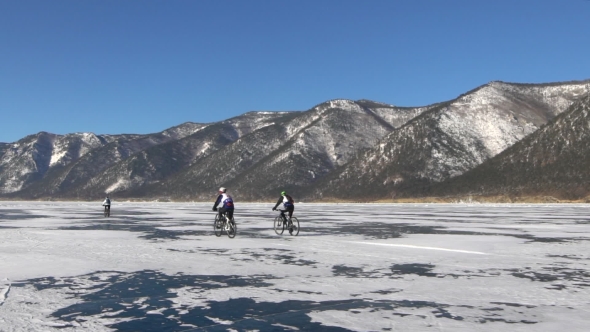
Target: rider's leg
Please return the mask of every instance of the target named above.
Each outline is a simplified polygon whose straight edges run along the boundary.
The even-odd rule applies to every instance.
[[[228,218],[224,218],[224,214],[226,214],[227,209],[222,207],[218,209],[219,215],[219,220],[222,220],[222,227],[226,229],[226,231],[228,226],[227,219]]]
[[[293,231],[293,226],[291,220],[293,213],[294,207],[292,206],[288,206],[285,211],[288,212],[289,217],[288,221],[289,231],[290,235]]]

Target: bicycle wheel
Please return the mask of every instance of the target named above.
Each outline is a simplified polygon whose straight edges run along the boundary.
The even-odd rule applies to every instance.
[[[214,232],[217,237],[220,237],[222,233],[223,225],[223,224],[222,220],[220,220],[218,215],[216,215],[215,218],[213,228],[214,226]]]
[[[282,235],[284,231],[285,227],[284,223],[281,217],[282,216],[277,216],[274,220],[274,229],[276,234],[278,235]]]
[[[289,230],[290,235],[297,236],[299,233],[300,228],[298,219],[296,217],[292,217],[291,220],[291,222]]]
[[[228,227],[227,234],[229,238],[233,238],[236,236],[237,230],[237,226],[235,222],[232,217],[232,219],[228,221]]]

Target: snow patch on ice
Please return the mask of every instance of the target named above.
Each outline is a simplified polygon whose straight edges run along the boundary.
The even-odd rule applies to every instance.
[[[445,251],[462,253],[482,255],[488,255],[487,253],[474,251],[462,250],[451,249],[435,247],[422,246],[410,245],[399,244],[381,243],[359,242],[353,242],[356,243],[370,245],[382,246],[397,247],[411,248],[415,249],[432,250]]]

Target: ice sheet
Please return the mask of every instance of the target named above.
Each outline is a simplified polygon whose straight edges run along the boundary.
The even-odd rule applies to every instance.
[[[5,331],[113,331],[312,330],[345,331],[391,330],[420,331],[429,328],[454,331],[495,331],[504,327],[514,331],[586,331],[590,312],[590,204],[539,204],[297,204],[295,212],[301,223],[300,236],[276,235],[272,228],[272,204],[237,204],[235,215],[239,234],[233,239],[213,235],[213,216],[208,203],[113,203],[111,218],[103,218],[100,203],[56,202],[0,202],[0,330]]]

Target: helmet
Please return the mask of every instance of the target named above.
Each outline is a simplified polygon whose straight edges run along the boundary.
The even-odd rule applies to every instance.
[[[286,191],[281,191],[281,195],[284,195],[282,196],[286,195]]]
[[[224,193],[226,192],[226,188],[224,187],[220,187],[219,190],[219,192]]]

